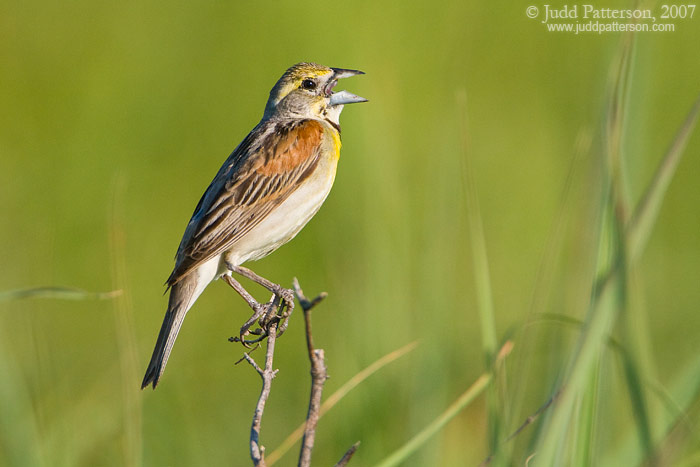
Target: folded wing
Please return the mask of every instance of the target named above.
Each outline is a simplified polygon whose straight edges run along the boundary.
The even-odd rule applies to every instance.
[[[176,256],[176,265],[167,283],[169,287],[177,283],[204,262],[234,247],[237,241],[259,223],[303,183],[311,175],[318,165],[323,137],[323,126],[319,121],[310,120],[281,122],[267,121],[260,124],[234,151],[224,164],[200,201],[187,227]]]

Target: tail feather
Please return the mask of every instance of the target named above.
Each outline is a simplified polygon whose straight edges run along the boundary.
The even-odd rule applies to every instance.
[[[197,274],[192,274],[173,286],[170,291],[168,308],[165,315],[150,362],[147,369],[141,386],[142,390],[150,384],[155,389],[164,370],[178,334],[188,311],[204,287],[198,287]]]

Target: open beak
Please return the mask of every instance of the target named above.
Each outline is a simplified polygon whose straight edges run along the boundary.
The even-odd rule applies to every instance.
[[[364,74],[364,72],[358,70],[354,70],[337,68],[332,68],[334,74],[326,89],[328,95],[330,95],[330,106],[350,104],[351,103],[367,102],[369,100],[346,91],[333,92],[332,89],[337,83],[338,79]]]

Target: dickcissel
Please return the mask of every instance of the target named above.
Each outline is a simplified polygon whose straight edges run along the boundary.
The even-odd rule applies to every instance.
[[[231,276],[232,272],[240,273],[291,301],[290,292],[242,267],[243,263],[264,257],[293,238],[316,213],[328,195],[334,181],[341,145],[339,117],[344,105],[367,100],[346,91],[333,92],[338,79],[364,73],[360,71],[327,67],[312,63],[299,63],[289,68],[271,90],[261,121],[234,150],[220,169],[200,200],[187,226],[176,255],[174,269],[166,283],[170,291],[168,307],[142,386],[157,386],[187,312],[206,287],[214,280],[223,277],[245,298],[247,293]],[[260,315],[258,311],[244,326],[242,332]]]

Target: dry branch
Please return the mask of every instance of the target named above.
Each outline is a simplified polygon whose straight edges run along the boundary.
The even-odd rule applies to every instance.
[[[264,369],[259,366],[248,353],[243,354],[245,359],[256,371],[260,376],[262,380],[262,385],[261,392],[256,405],[251,426],[250,441],[250,453],[254,466],[265,467],[264,448],[260,443],[260,435],[262,418],[266,402],[269,396],[273,379],[279,370],[273,370],[273,360],[280,316],[283,312],[284,305],[279,306],[279,312],[266,328],[267,344]],[[275,306],[280,304],[280,296],[275,296],[272,302]]]
[[[254,311],[253,317],[244,325],[239,336],[230,338],[247,346],[267,338],[267,344],[264,369],[260,367],[250,355],[250,352],[244,353],[244,358],[262,378],[262,389],[255,408],[250,435],[250,455],[255,466],[262,467],[266,466],[265,457],[265,450],[260,441],[261,422],[266,402],[270,394],[272,382],[278,370],[273,370],[274,351],[277,337],[283,332],[293,306],[287,293],[287,289],[275,288],[273,298],[266,304],[257,303],[234,279],[226,280],[249,304]],[[321,412],[321,403],[323,388],[328,375],[326,369],[323,350],[314,347],[311,323],[311,310],[328,295],[324,291],[311,301],[303,294],[296,277],[293,282],[294,292],[303,310],[308,354],[311,365],[311,377],[312,381],[309,405],[298,465],[302,467],[310,466],[317,425]],[[336,465],[345,466],[352,457],[360,442],[353,445]],[[247,330],[257,319],[261,328],[254,331]],[[259,335],[256,340],[244,340],[245,334]],[[259,312],[264,308],[265,312]]]
[[[304,316],[308,354],[311,365],[311,377],[312,381],[310,399],[302,445],[298,465],[301,467],[309,467],[311,460],[311,454],[315,440],[316,429],[320,415],[321,400],[324,385],[328,376],[325,364],[324,353],[323,349],[315,349],[313,342],[310,314],[312,309],[322,300],[326,297],[326,293],[322,293],[312,300],[306,298],[296,278],[293,280],[293,287],[296,295],[302,308]]]
[[[359,446],[360,442],[361,441],[358,441],[352,445],[339,461],[339,462],[335,464],[335,467],[343,467],[347,465],[347,464],[353,456]]]

